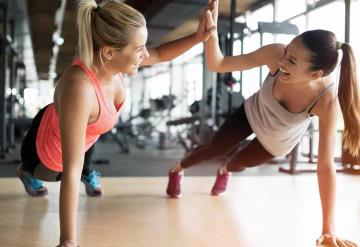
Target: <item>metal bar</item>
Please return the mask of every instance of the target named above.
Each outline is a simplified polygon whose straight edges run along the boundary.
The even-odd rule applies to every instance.
[[[200,102],[199,108],[200,112],[200,131],[199,135],[201,144],[203,144],[206,140],[206,134],[205,130],[206,126],[206,105],[207,89],[207,85],[211,78],[211,72],[207,70],[205,48],[204,46],[203,55],[203,77],[202,94],[202,98]]]
[[[230,36],[228,40],[228,56],[232,56],[233,54],[234,33],[234,25],[236,14],[236,0],[231,0],[230,18],[229,22],[230,20],[229,34]],[[230,90],[228,94],[228,112],[230,113],[232,109],[232,90]],[[231,80],[232,78],[232,72],[228,73],[227,80]]]
[[[214,73],[212,73],[210,74],[212,89],[212,97],[211,106],[211,110],[212,126],[214,126],[216,125],[216,121],[217,109],[216,107],[217,103],[217,83],[215,79]]]
[[[350,9],[351,5],[351,0],[345,0],[345,42],[348,43],[350,42],[350,21],[351,13]]]
[[[15,145],[14,140],[15,140],[14,135],[14,125],[12,119],[13,121],[14,114],[15,96],[13,90],[13,89],[17,89],[16,80],[17,73],[16,68],[16,53],[14,50],[10,50],[12,51],[10,55],[9,61],[10,71],[10,77],[9,86],[11,90],[11,94],[9,95],[9,99],[7,108],[8,116],[7,129],[6,127],[7,133],[7,140],[9,148],[11,148]],[[13,19],[9,21],[9,30],[12,40],[15,40],[15,20]]]
[[[3,11],[1,23],[3,32],[1,36],[2,36],[2,40],[0,42],[1,47],[0,54],[1,54],[0,59],[0,153],[3,157],[7,147],[6,138],[6,85],[7,85],[6,81],[7,75],[6,77],[7,70],[6,68],[8,63],[7,58],[7,37],[8,29],[7,31],[8,13],[8,6],[5,2],[0,5],[0,11]]]
[[[229,19],[222,19],[222,18],[218,20],[217,26],[217,30],[219,34],[225,35],[229,33],[230,27]],[[243,30],[248,27],[247,26],[246,23],[240,23],[234,22],[232,25],[233,33],[237,33],[241,35],[243,35]]]
[[[240,92],[242,96],[243,94],[243,70],[241,70],[240,73]],[[240,40],[241,42],[241,54],[244,54],[244,36],[242,32]]]
[[[230,44],[229,53],[228,55],[232,56],[233,54],[233,49],[234,31],[234,25],[236,14],[236,0],[231,0],[231,4],[230,21],[230,28],[229,26],[230,40],[229,38],[230,42],[229,42]]]
[[[293,35],[297,35],[299,34],[299,30],[297,26],[293,24],[286,22],[258,22],[258,29],[259,33],[283,34]]]
[[[68,0],[61,0],[61,4],[59,9],[56,11],[55,18],[55,22],[57,27],[53,35],[52,39],[56,39],[57,40],[53,40],[54,45],[52,48],[52,54],[53,54],[50,60],[49,71],[49,80],[52,84],[53,83],[55,78],[56,78],[56,68],[57,60],[61,43],[59,43],[59,39],[62,39],[61,35],[62,27],[63,22],[65,14],[66,2]]]

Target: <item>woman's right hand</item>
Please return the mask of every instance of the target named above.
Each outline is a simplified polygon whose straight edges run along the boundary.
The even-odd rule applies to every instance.
[[[208,6],[205,10],[203,16],[206,20],[205,19],[206,25],[206,30],[212,30],[211,35],[215,37],[219,36],[218,35],[216,31],[217,27],[218,11],[218,1],[216,0],[208,0]]]
[[[317,238],[316,245],[318,247],[357,247],[359,246],[350,241],[338,238],[338,237],[332,234],[323,234],[318,240]]]
[[[213,23],[214,21],[215,26],[217,26],[218,16],[218,0],[208,0],[208,10],[210,10],[212,15]]]

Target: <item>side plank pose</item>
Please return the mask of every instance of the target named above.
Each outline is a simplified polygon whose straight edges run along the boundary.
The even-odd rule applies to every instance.
[[[42,109],[34,119],[32,125],[23,142],[22,151],[22,163],[17,169],[17,173],[29,194],[36,195],[44,195],[46,190],[38,179],[48,181],[61,181],[60,196],[60,246],[66,247],[76,246],[76,223],[80,180],[84,162],[87,158],[87,154],[100,135],[110,130],[117,122],[122,105],[125,99],[125,92],[123,84],[123,74],[135,74],[140,66],[150,65],[170,60],[175,58],[197,44],[206,40],[210,35],[212,30],[206,30],[206,16],[203,12],[196,32],[188,36],[159,46],[151,49],[146,48],[147,35],[146,20],[141,13],[129,6],[119,1],[104,1],[99,5],[93,0],[78,0],[77,5],[78,51],[78,57],[70,67],[63,73],[56,86],[54,96],[54,102]]]
[[[211,195],[218,195],[225,192],[228,181],[232,172],[242,171],[246,168],[257,166],[269,161],[275,157],[289,153],[300,140],[305,133],[313,117],[318,116],[320,128],[317,171],[318,183],[322,206],[323,218],[322,234],[317,243],[329,246],[357,246],[349,241],[338,239],[335,234],[335,201],[336,183],[334,163],[334,150],[336,143],[337,102],[339,101],[345,122],[344,139],[345,148],[354,156],[359,155],[360,141],[360,111],[359,90],[355,70],[355,59],[351,48],[348,44],[338,42],[335,36],[332,32],[324,30],[311,30],[303,33],[292,40],[289,45],[275,44],[264,46],[251,53],[237,56],[223,56],[218,44],[218,36],[215,30],[205,45],[206,59],[209,70],[220,73],[245,70],[265,65],[269,68],[270,72],[259,91],[246,100],[240,107],[229,116],[219,129],[210,143],[196,148],[170,169],[167,193],[170,197],[176,198],[181,196],[181,182],[184,170],[201,162],[223,156],[234,147],[253,133],[257,136],[244,148],[236,152],[218,169],[216,181],[211,190]],[[209,8],[212,12],[207,12],[207,19],[208,25],[217,24],[218,9],[216,1],[209,1]],[[340,78],[338,86],[331,81],[330,74],[336,67],[340,49],[342,54]]]

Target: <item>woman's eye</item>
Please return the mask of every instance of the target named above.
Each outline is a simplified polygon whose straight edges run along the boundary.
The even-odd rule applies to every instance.
[[[289,59],[288,60],[290,63],[295,65],[295,62],[293,60]]]

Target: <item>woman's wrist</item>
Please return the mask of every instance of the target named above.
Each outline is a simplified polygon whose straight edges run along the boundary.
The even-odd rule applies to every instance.
[[[195,32],[195,34],[194,32],[191,36],[192,44],[193,42],[195,46],[197,44],[203,42],[202,37]]]
[[[216,31],[214,32],[213,32],[205,42],[205,43],[209,42],[209,41],[218,43],[218,36]]]
[[[335,229],[331,228],[324,228],[322,231],[322,236],[335,236]]]
[[[66,240],[64,241],[60,241],[60,244],[56,247],[78,247],[78,245],[74,242],[76,241],[70,240]]]
[[[323,234],[335,234],[335,228],[334,224],[325,224],[327,223],[323,224],[322,233]]]

